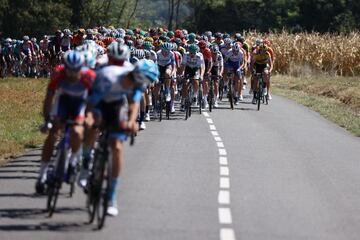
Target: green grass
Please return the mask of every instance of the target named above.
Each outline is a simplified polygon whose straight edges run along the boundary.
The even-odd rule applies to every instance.
[[[2,161],[6,158],[19,154],[25,151],[26,149],[38,146],[43,142],[44,136],[41,135],[37,129],[42,120],[41,113],[42,105],[48,80],[46,79],[34,79],[12,78],[8,78],[6,79],[0,79],[0,97],[1,101],[0,108],[0,161]]]
[[[308,77],[294,77],[277,75],[272,78],[273,84],[273,93],[279,95],[289,98],[319,113],[327,119],[348,130],[356,136],[360,137],[360,79],[353,77],[334,77],[319,75]]]

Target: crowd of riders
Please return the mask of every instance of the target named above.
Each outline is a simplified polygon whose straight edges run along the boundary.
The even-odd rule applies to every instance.
[[[44,103],[43,111],[45,124],[42,130],[48,134],[44,144],[40,172],[36,187],[37,193],[44,193],[48,169],[56,139],[65,126],[65,122],[70,119],[76,122],[72,127],[70,143],[72,151],[70,162],[82,162],[78,184],[86,188],[89,167],[95,142],[99,133],[95,126],[100,126],[102,121],[111,127],[111,147],[113,155],[113,172],[112,191],[109,197],[109,215],[117,215],[116,200],[116,188],[123,163],[122,144],[127,137],[123,130],[133,132],[146,129],[145,122],[150,120],[150,112],[155,119],[158,113],[153,108],[153,104],[164,92],[165,100],[170,103],[170,112],[175,113],[175,100],[179,99],[180,111],[184,111],[185,100],[188,93],[188,88],[192,87],[194,93],[191,100],[192,105],[205,109],[209,107],[209,96],[212,96],[211,107],[217,108],[221,99],[220,94],[229,90],[229,81],[232,87],[235,105],[244,100],[244,92],[249,84],[249,93],[256,96],[256,89],[259,73],[264,74],[264,91],[270,100],[270,78],[275,59],[274,52],[268,39],[259,38],[253,43],[247,42],[241,33],[231,34],[208,31],[202,34],[189,33],[185,28],[172,31],[161,28],[152,28],[148,30],[115,28],[111,26],[91,29],[79,29],[73,33],[69,29],[57,30],[52,36],[44,35],[40,41],[25,35],[21,41],[8,38],[1,41],[0,61],[1,76],[51,77]],[[202,89],[202,99],[198,99],[198,88]],[[51,129],[47,127],[49,122],[53,125]],[[209,87],[210,79],[213,87]],[[124,111],[124,101],[127,106]],[[254,96],[253,103],[257,103]]]

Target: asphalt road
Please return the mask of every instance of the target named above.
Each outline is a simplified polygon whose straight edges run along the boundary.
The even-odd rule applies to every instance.
[[[45,212],[46,198],[34,195],[34,186],[39,164],[39,149],[12,161],[0,169],[0,240],[33,239],[62,239],[73,240],[112,239],[116,240],[139,239],[155,240],[190,239],[252,240],[281,239],[341,240],[360,239],[360,140],[311,111],[288,100],[275,96],[269,106],[263,106],[259,113],[247,98],[231,112],[227,103],[221,104],[220,108],[203,115],[194,112],[188,121],[183,121],[183,114],[177,113],[169,120],[148,122],[146,130],[140,133],[136,140],[135,146],[126,148],[126,163],[120,185],[119,198],[120,215],[116,218],[108,218],[103,231],[95,231],[93,225],[88,225],[84,194],[79,189],[73,198],[67,198],[68,187],[64,188],[58,203],[58,210],[50,220]]]

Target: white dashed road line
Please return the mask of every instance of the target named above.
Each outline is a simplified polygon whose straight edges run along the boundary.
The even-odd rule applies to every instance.
[[[220,189],[218,195],[218,200],[219,206],[218,211],[219,223],[222,225],[226,225],[226,228],[221,227],[220,232],[220,240],[235,240],[235,234],[234,230],[230,227],[232,223],[232,217],[230,205],[230,182],[227,152],[225,148],[222,140],[213,121],[210,117],[209,113],[203,111],[203,115],[207,118],[206,119],[209,124],[210,131],[216,142],[217,147],[219,152],[219,161],[220,169],[219,187]]]

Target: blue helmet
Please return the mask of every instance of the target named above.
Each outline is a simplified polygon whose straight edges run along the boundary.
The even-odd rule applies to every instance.
[[[162,44],[161,47],[162,49],[169,50],[169,51],[172,50],[173,46],[171,43],[166,42]]]
[[[150,60],[142,59],[137,62],[133,71],[133,75],[135,84],[140,86],[158,81],[159,76],[160,74],[159,72],[158,65],[151,61]]]
[[[64,61],[66,68],[68,68],[74,70],[80,70],[81,68],[84,64],[84,58],[82,54],[79,51],[73,50],[66,52],[64,56]]]

